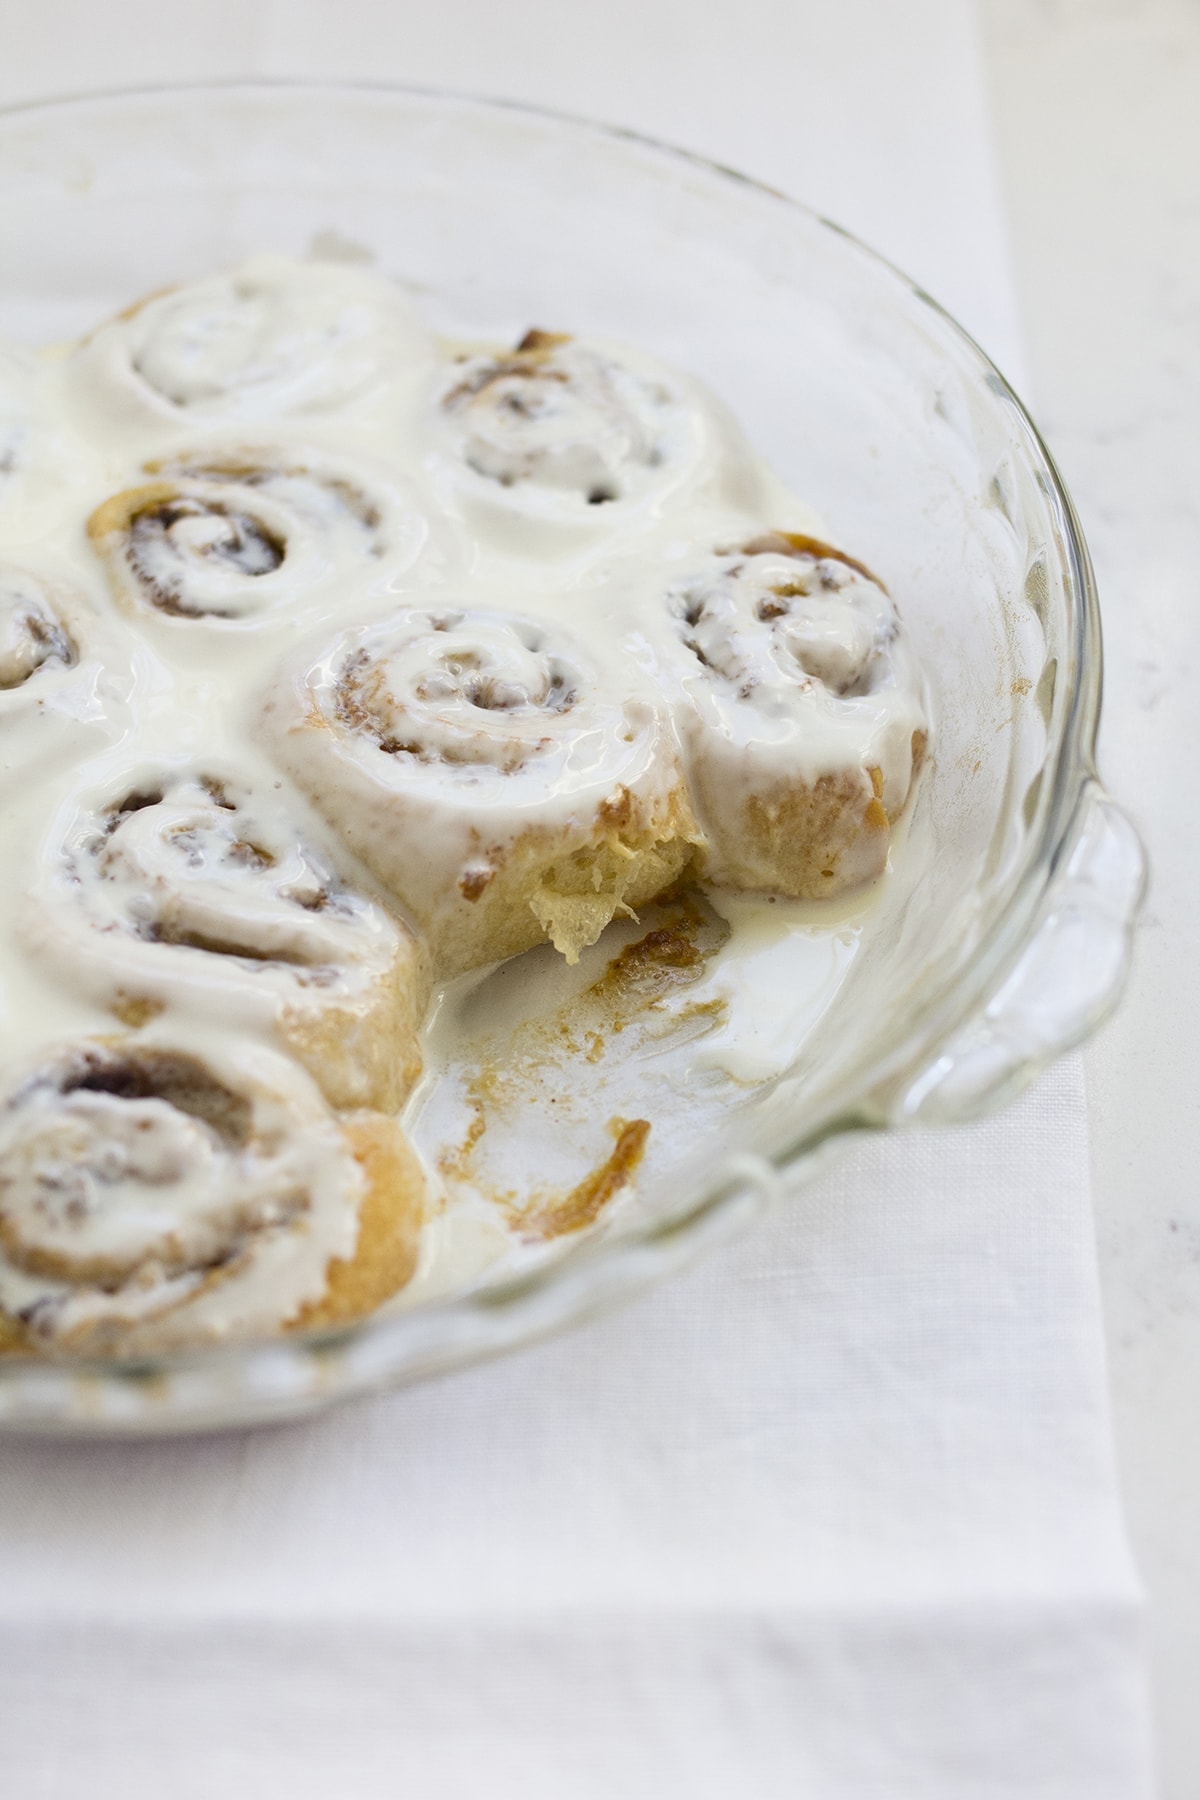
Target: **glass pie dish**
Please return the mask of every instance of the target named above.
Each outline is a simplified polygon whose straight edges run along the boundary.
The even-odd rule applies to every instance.
[[[1085,1037],[1119,996],[1144,875],[1137,836],[1097,782],[1093,755],[1102,681],[1099,622],[1092,570],[1070,501],[1034,426],[1003,379],[952,319],[868,249],[792,202],[699,159],[621,132],[497,103],[371,87],[241,85],[95,97],[17,110],[0,118],[0,334],[34,344],[72,338],[137,295],[230,265],[261,249],[371,260],[411,294],[436,328],[467,338],[517,338],[533,322],[633,343],[702,378],[734,411],[753,445],[895,592],[933,688],[936,739],[894,867],[865,913],[855,961],[794,1061],[638,1187],[637,1204],[535,1263],[340,1330],[131,1363],[0,1361],[0,1424],[27,1429],[154,1432],[272,1419],[477,1360],[551,1332],[671,1272],[801,1182],[850,1133],[968,1120],[1014,1095],[1053,1056]]]

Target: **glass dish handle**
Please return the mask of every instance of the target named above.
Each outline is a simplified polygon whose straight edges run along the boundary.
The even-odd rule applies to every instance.
[[[1047,889],[1033,938],[982,1010],[889,1109],[896,1122],[955,1123],[973,1118],[1013,1097],[1051,1060],[1084,1039],[1114,1007],[1126,983],[1133,930],[1145,891],[1147,863],[1134,826],[1098,783],[1092,780],[1082,791],[1070,844]]]

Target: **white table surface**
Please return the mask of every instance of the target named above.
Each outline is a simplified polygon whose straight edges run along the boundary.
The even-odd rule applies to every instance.
[[[1200,1096],[1196,1084],[1200,961],[1197,957],[1197,854],[1192,773],[1200,760],[1200,712],[1189,689],[1200,659],[1200,8],[1191,0],[987,0],[985,45],[1022,320],[1039,418],[1080,509],[1100,580],[1107,653],[1102,769],[1137,817],[1151,857],[1152,881],[1131,988],[1122,1009],[1087,1054],[1094,1190],[1120,1471],[1133,1546],[1148,1588],[1164,1792],[1173,1800],[1200,1793],[1200,1529],[1200,1190]]]
[[[1192,1696],[1200,1663],[1200,1549],[1192,1525],[1200,1496],[1200,1442],[1193,1433],[1200,1363],[1200,1201],[1192,1174],[1200,1139],[1200,1107],[1195,1088],[1194,842],[1188,792],[1200,721],[1186,684],[1200,648],[1197,419],[1200,415],[1200,108],[1200,9],[1187,0],[980,0],[983,85],[965,84],[946,100],[969,116],[991,100],[997,157],[944,158],[904,108],[905,67],[895,64],[895,103],[862,114],[861,153],[878,178],[822,153],[823,123],[855,105],[854,81],[809,83],[797,65],[794,108],[765,104],[752,55],[726,53],[740,15],[733,5],[700,10],[686,0],[610,0],[599,32],[584,11],[532,0],[502,12],[459,0],[430,12],[384,15],[373,0],[207,0],[202,7],[123,0],[98,14],[85,0],[47,0],[5,25],[0,101],[157,80],[271,73],[408,79],[540,100],[546,46],[571,59],[572,91],[561,103],[686,143],[795,192],[890,254],[951,308],[1020,380],[1022,330],[1039,415],[1079,505],[1101,575],[1109,650],[1104,763],[1111,786],[1135,809],[1154,858],[1155,882],[1129,1001],[1088,1057],[1094,1178],[1121,1472],[1135,1548],[1151,1594],[1165,1795],[1186,1800],[1200,1788],[1200,1726]],[[820,66],[852,69],[856,34],[867,34],[885,0],[830,7],[811,0],[760,0],[753,13],[763,59],[803,40]],[[1013,317],[1009,277],[990,230],[948,241],[940,220],[998,183],[1009,221],[1021,316]],[[942,31],[971,31],[969,9],[944,0]],[[908,149],[900,181],[887,150],[902,130]],[[669,52],[675,73],[667,85],[659,73]]]

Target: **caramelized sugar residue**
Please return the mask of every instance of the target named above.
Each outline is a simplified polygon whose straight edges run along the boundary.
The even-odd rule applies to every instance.
[[[163,1002],[149,997],[131,995],[121,991],[112,1000],[112,1011],[119,1021],[132,1029],[137,1029],[153,1020],[165,1010]]]
[[[586,1105],[596,1086],[596,1069],[611,1052],[612,1039],[622,1037],[622,1055],[632,1053],[631,1038],[649,1041],[683,1030],[690,1035],[717,1022],[726,1002],[715,998],[668,1011],[664,1003],[702,978],[710,961],[729,936],[729,926],[697,896],[684,892],[647,909],[654,922],[651,929],[613,955],[597,980],[550,1015],[527,1020],[506,1035],[485,1040],[480,1058],[464,1080],[464,1097],[471,1117],[463,1136],[439,1155],[438,1168],[449,1183],[468,1184],[503,1212],[511,1228],[523,1237],[546,1241],[593,1225],[614,1197],[628,1185],[645,1152],[651,1125],[647,1119],[611,1121],[616,1143],[608,1157],[568,1190],[555,1193],[532,1185],[521,1194],[488,1178],[486,1155],[489,1127],[511,1128],[523,1108],[552,1109],[563,1122],[579,1108],[586,1131]]]
[[[620,1032],[658,1008],[668,995],[699,980],[712,956],[729,939],[729,926],[695,896],[686,893],[659,908],[659,922],[641,938],[628,945],[610,960],[602,976],[576,1001],[575,1012],[592,1015],[596,1026],[603,1020],[611,1031]]]
[[[514,1221],[525,1236],[545,1241],[581,1230],[593,1224],[608,1203],[629,1181],[642,1159],[651,1127],[646,1120],[625,1121],[612,1120],[609,1127],[617,1133],[614,1149],[602,1165],[561,1198],[538,1202],[514,1215]]]

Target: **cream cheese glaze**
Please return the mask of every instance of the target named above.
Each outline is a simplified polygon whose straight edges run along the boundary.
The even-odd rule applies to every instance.
[[[648,692],[625,693],[618,672],[563,626],[521,617],[489,592],[489,608],[401,608],[380,623],[344,635],[323,659],[287,675],[265,710],[265,731],[285,765],[404,907],[428,942],[439,974],[456,974],[528,948],[548,936],[572,961],[616,914],[662,890],[684,867],[699,839],[685,794],[669,714]]]
[[[69,1296],[48,1272],[72,1226],[47,1214],[45,1255],[23,1251],[46,1167],[77,1141],[115,1110],[108,1095],[54,1084],[80,1047],[121,1036],[241,1070],[292,1070],[320,1142],[335,1143],[337,1107],[382,1102],[329,1077],[280,1022],[297,995],[349,997],[403,967],[412,1009],[425,1002],[427,952],[440,979],[551,937],[573,957],[706,855],[708,877],[782,889],[762,844],[730,850],[720,824],[741,809],[770,815],[772,785],[851,794],[846,841],[825,833],[809,861],[833,891],[879,872],[929,726],[923,684],[891,599],[868,572],[820,541],[821,523],[758,462],[726,410],[697,381],[638,350],[534,329],[515,350],[435,340],[395,286],[366,269],[268,256],[140,302],[67,352],[0,348],[0,808],[9,877],[0,897],[0,1309],[42,1308],[65,1333],[122,1307]],[[302,1256],[266,1200],[254,1223],[217,1221],[248,1247],[235,1281],[212,1281],[171,1327],[154,1285],[181,1279],[154,1236],[176,1195],[182,1238],[214,1229],[213,1145],[193,1121],[160,1118],[150,1097],[144,1156],[125,1114],[113,1145],[112,1212],[88,1199],[80,1256],[124,1256],[146,1291],[125,1322],[141,1346],[271,1329],[319,1294],[322,1267],[352,1247],[354,1174],[317,1179],[302,1204]],[[511,1242],[495,1218],[455,1226],[453,1195],[431,1231],[409,1301],[452,1286]],[[737,1050],[754,1019],[715,1031],[706,1055],[736,1082],[777,1074],[821,1008],[793,1005],[762,1054]],[[789,933],[744,895],[713,979],[737,992],[742,945],[750,992]],[[431,1166],[439,1157],[429,1083],[466,1051],[446,1005],[412,1120]],[[838,952],[794,958],[825,992],[853,949],[841,926]],[[511,873],[517,926],[471,935]],[[122,1234],[150,1233],[134,1257]]]
[[[297,262],[263,254],[230,271],[149,297],[94,333],[75,353],[75,378],[83,395],[94,404],[101,429],[119,412],[146,431],[183,422],[193,427],[212,420],[357,419],[390,408],[395,395],[432,348],[424,326],[393,287],[352,266]]]
[[[78,661],[79,649],[61,612],[40,581],[18,568],[0,565],[0,690],[7,692],[20,689],[39,668],[70,668]]]
[[[696,505],[752,506],[761,497],[762,472],[751,455],[737,455],[738,428],[717,401],[693,381],[636,349],[532,329],[513,351],[474,353],[459,347],[432,377],[426,403],[430,441],[425,460],[444,504],[459,508],[482,535],[521,559],[551,557],[602,544],[611,547],[626,531],[641,533]]]
[[[211,758],[202,765],[123,767],[116,781],[78,796],[60,840],[51,839],[33,880],[23,927],[24,943],[66,982],[107,1002],[117,1017],[167,1011],[236,1021],[243,1030],[273,1019],[278,1035],[337,1107],[377,1107],[394,1112],[407,1094],[420,1064],[416,1038],[427,995],[424,956],[412,935],[379,905],[352,889],[306,839],[304,826],[268,780],[257,791],[240,768]]]
[[[300,1070],[263,1050],[207,1042],[201,1034],[182,1047],[175,1039],[147,1038],[132,1059],[104,1040],[83,1043],[33,1066],[0,1109],[0,1152],[5,1176],[0,1198],[0,1306],[24,1319],[34,1341],[94,1352],[170,1348],[210,1336],[241,1336],[274,1329],[322,1290],[328,1265],[353,1253],[364,1178],[339,1129]]]

